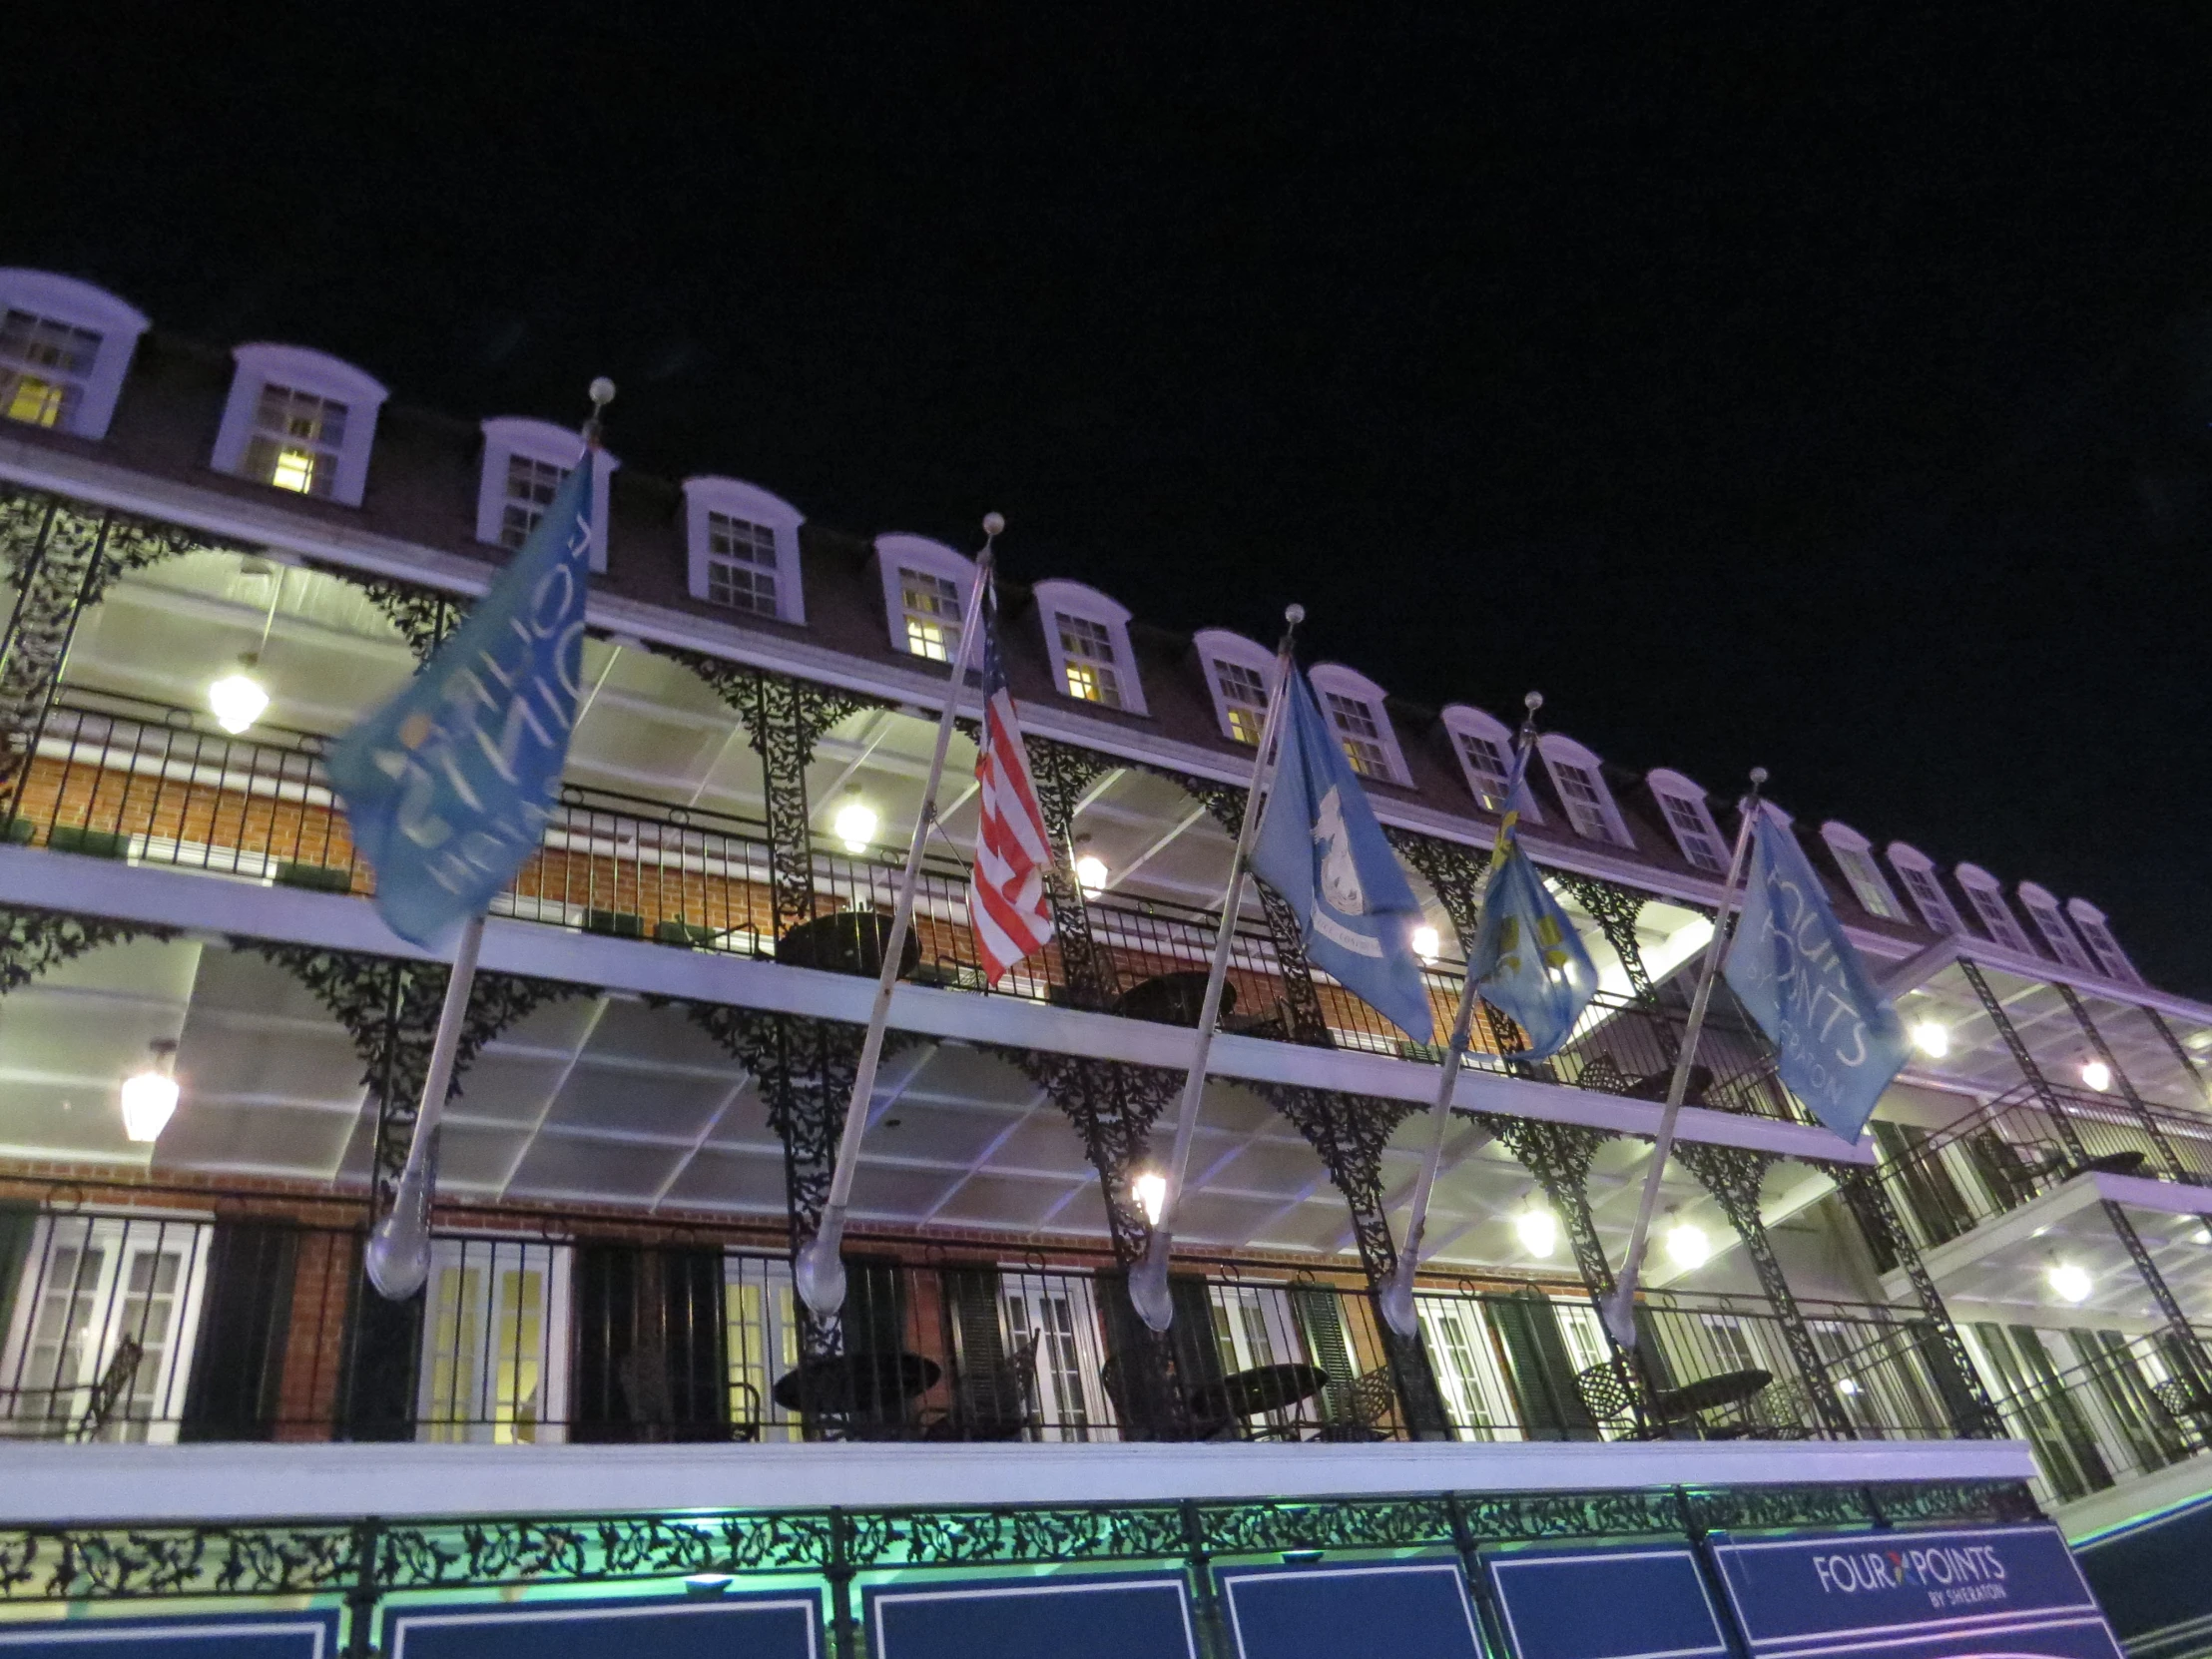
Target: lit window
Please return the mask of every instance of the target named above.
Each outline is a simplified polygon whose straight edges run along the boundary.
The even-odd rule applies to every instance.
[[[2063,963],[2084,970],[2095,971],[2095,965],[2068,924],[2053,895],[2035,883],[2021,881],[2014,890],[2054,955]]]
[[[516,454],[509,455],[499,539],[501,545],[518,550],[536,527],[567,475],[567,469]]]
[[[8,418],[48,428],[69,424],[98,356],[103,337],[100,333],[10,307],[0,319],[0,405]]]
[[[1067,694],[1078,699],[1117,709],[1124,706],[1116,669],[1113,634],[1104,624],[1060,612],[1055,618],[1063,659]]]
[[[1961,863],[1954,872],[1984,928],[1993,940],[2023,954],[2033,953],[2025,933],[2005,902],[2000,887],[1993,877],[1975,865]]]
[[[1674,833],[1686,859],[1696,868],[1717,873],[1726,871],[1727,863],[1702,804],[1670,794],[1660,794],[1658,798],[1669,827]]]
[[[1269,694],[1265,679],[1259,672],[1245,665],[1216,658],[1214,668],[1231,737],[1237,742],[1257,746],[1263,734]]]
[[[1927,925],[1937,934],[1952,935],[1962,930],[1955,910],[1942,888],[1932,862],[1913,848],[1901,842],[1890,846],[1890,858]]]
[[[779,616],[777,585],[779,559],[776,536],[771,528],[710,510],[707,521],[706,594],[707,602],[771,617]]]
[[[1364,777],[1391,779],[1391,770],[1380,725],[1370,707],[1363,701],[1333,692],[1325,692],[1324,696],[1332,722],[1356,772]]]
[[[2126,983],[2140,984],[2143,980],[2111,931],[2103,913],[2083,899],[2075,898],[2068,901],[2066,910],[2108,976]]]
[[[433,1242],[417,1399],[417,1435],[429,1441],[514,1443],[559,1438],[565,1413],[565,1383],[568,1252],[560,1247],[478,1239],[441,1239]]]
[[[961,598],[957,585],[945,577],[901,566],[898,573],[906,651],[934,662],[950,663],[960,647]]]
[[[1490,812],[1502,812],[1505,807],[1505,795],[1510,775],[1510,762],[1501,744],[1489,737],[1462,731],[1454,735],[1464,766],[1479,786],[1477,793],[1481,804]]]
[[[248,476],[301,494],[328,495],[332,492],[338,456],[344,444],[346,405],[270,382],[263,386],[246,452],[244,470]]]
[[[1872,915],[1891,920],[1903,919],[1903,914],[1864,837],[1840,823],[1833,822],[1823,827],[1822,833],[1847,882],[1863,907]]]

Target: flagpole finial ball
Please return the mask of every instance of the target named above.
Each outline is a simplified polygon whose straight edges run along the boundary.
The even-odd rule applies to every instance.
[[[1005,520],[998,512],[986,513],[982,521],[982,527],[987,535],[994,537],[1004,532]]]
[[[589,397],[595,406],[604,406],[616,397],[616,385],[609,377],[601,376],[595,378],[589,385]]]
[[[1768,780],[1769,776],[1767,769],[1760,767],[1754,767],[1749,774],[1751,782],[1755,785],[1763,786]]]
[[[1302,605],[1292,604],[1286,608],[1285,615],[1286,621],[1294,627],[1303,623],[1306,618],[1306,610]]]
[[[1539,692],[1531,691],[1524,697],[1524,706],[1532,714],[1541,708],[1544,702],[1543,695]]]

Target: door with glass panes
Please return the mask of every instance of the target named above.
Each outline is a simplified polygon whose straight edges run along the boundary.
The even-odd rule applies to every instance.
[[[417,1437],[431,1441],[508,1443],[563,1440],[566,1434],[570,1252],[566,1247],[507,1240],[443,1239],[433,1240],[417,1403]]]
[[[798,1368],[801,1349],[800,1326],[789,1259],[733,1254],[724,1257],[725,1321],[730,1392],[729,1415],[737,1439],[789,1441],[803,1438],[802,1417],[775,1400],[775,1383]]]
[[[1444,1398],[1455,1437],[1466,1441],[1517,1440],[1523,1438],[1511,1401],[1511,1395],[1478,1300],[1465,1296],[1419,1295],[1415,1300],[1424,1343],[1436,1381]]]
[[[1076,1441],[1116,1437],[1114,1417],[1101,1381],[1102,1349],[1094,1283],[1089,1277],[1002,1269],[999,1284],[1004,1344],[1009,1355],[1031,1339],[1035,1344],[1033,1398],[1037,1408],[1036,1437],[1047,1440]]]

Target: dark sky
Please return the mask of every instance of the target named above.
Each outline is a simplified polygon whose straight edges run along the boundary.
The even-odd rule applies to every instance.
[[[180,333],[310,342],[363,364],[406,398],[469,416],[526,411],[575,420],[592,373],[620,380],[610,441],[634,466],[748,475],[851,530],[916,529],[970,546],[982,511],[1004,511],[1013,572],[1088,578],[1156,622],[1271,632],[1285,600],[1307,604],[1313,653],[1350,660],[1409,699],[1509,705],[1538,685],[1555,723],[1626,766],[1678,765],[1719,794],[1764,763],[1785,806],[2100,901],[2157,981],[2212,994],[2204,641],[2212,606],[2212,21],[2201,7],[1642,8],[1330,7],[1188,2],[1169,7],[711,8],[711,24],[650,8],[20,6],[0,53],[0,262],[66,270],[113,287]]]

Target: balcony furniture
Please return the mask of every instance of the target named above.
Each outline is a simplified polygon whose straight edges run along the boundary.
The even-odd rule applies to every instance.
[[[933,1361],[913,1353],[873,1350],[861,1350],[816,1358],[776,1381],[771,1392],[778,1405],[812,1416],[849,1417],[880,1422],[898,1420],[903,1402],[926,1392],[941,1378],[941,1368]]]
[[[1344,1414],[1324,1424],[1314,1437],[1321,1441],[1346,1442],[1372,1442],[1390,1438],[1384,1425],[1395,1404],[1395,1389],[1387,1368],[1382,1366],[1363,1375],[1344,1393]]]
[[[1177,970],[1148,977],[1120,994],[1112,1004],[1112,1012],[1123,1016],[1196,1029],[1198,1025],[1208,978],[1205,970]],[[1234,1012],[1237,1001],[1237,985],[1224,980],[1220,1013],[1225,1018]]]
[[[1577,1389],[1592,1419],[1602,1427],[1612,1425],[1622,1418],[1632,1419],[1635,1395],[1626,1360],[1618,1360],[1589,1367],[1576,1375]],[[1638,1433],[1631,1421],[1623,1430],[1632,1434]]]
[[[1121,1354],[1109,1355],[1100,1368],[1100,1380],[1114,1411],[1122,1439],[1157,1441],[1209,1440],[1226,1437],[1233,1423],[1224,1412],[1202,1417],[1188,1401],[1173,1391],[1176,1386],[1172,1374],[1152,1385]]]
[[[1669,1067],[1631,1080],[1621,1092],[1630,1098],[1661,1102],[1666,1099],[1672,1082],[1673,1067]],[[1702,1064],[1694,1063],[1689,1067],[1683,1097],[1685,1104],[1704,1104],[1714,1082],[1714,1074],[1711,1068]]]
[[[2107,1173],[2123,1176],[2140,1176],[2147,1161],[2147,1154],[2140,1150],[2125,1150],[2086,1159],[2078,1167],[2075,1173]]]
[[[1705,1438],[1735,1438],[1745,1433],[1742,1424],[1705,1425],[1701,1416],[1706,1412],[1750,1401],[1774,1382],[1771,1372],[1753,1368],[1702,1378],[1679,1387],[1657,1391],[1653,1397],[1653,1411],[1662,1421],[1694,1423]]]
[[[50,1401],[86,1391],[84,1384],[0,1390],[0,1398],[8,1402],[7,1416],[0,1418],[0,1432],[16,1438],[16,1424],[29,1426],[33,1432],[24,1437],[69,1438],[81,1441],[95,1440],[107,1426],[117,1407],[132,1391],[145,1352],[137,1337],[125,1336],[119,1341],[98,1382],[91,1385],[86,1408],[73,1427],[65,1416],[28,1416],[16,1414],[21,1402],[36,1397]]]
[[[891,918],[868,909],[829,912],[796,925],[777,942],[775,957],[781,963],[872,978],[879,974],[892,926]],[[909,928],[900,956],[898,977],[910,977],[919,961],[920,947],[915,933]]]
[[[973,1441],[1005,1441],[1019,1438],[1029,1425],[1030,1398],[1034,1381],[1037,1337],[1032,1333],[997,1365],[958,1378],[949,1411],[924,1426],[922,1437],[928,1440]]]
[[[758,1442],[763,1436],[763,1417],[759,1393],[750,1382],[740,1379],[732,1382],[734,1408],[736,1404],[735,1391],[742,1390],[746,1398],[746,1408],[742,1416],[734,1410],[730,1437],[736,1441]]]
[[[352,870],[299,861],[278,861],[273,878],[276,884],[313,891],[349,893],[352,885]]]
[[[118,831],[100,830],[80,826],[55,826],[49,830],[48,849],[111,859],[124,859],[128,854],[129,836]]]
[[[582,924],[583,930],[590,933],[628,939],[642,938],[644,933],[643,919],[638,914],[597,908],[586,908]]]
[[[656,923],[653,936],[657,942],[688,947],[701,948],[711,947],[716,941],[716,930],[708,926],[677,920],[663,920]]]
[[[1232,1422],[1271,1412],[1285,1410],[1319,1393],[1329,1385],[1328,1374],[1319,1367],[1294,1363],[1264,1366],[1237,1373],[1192,1388],[1189,1397],[1192,1416],[1202,1421],[1224,1420]]]

